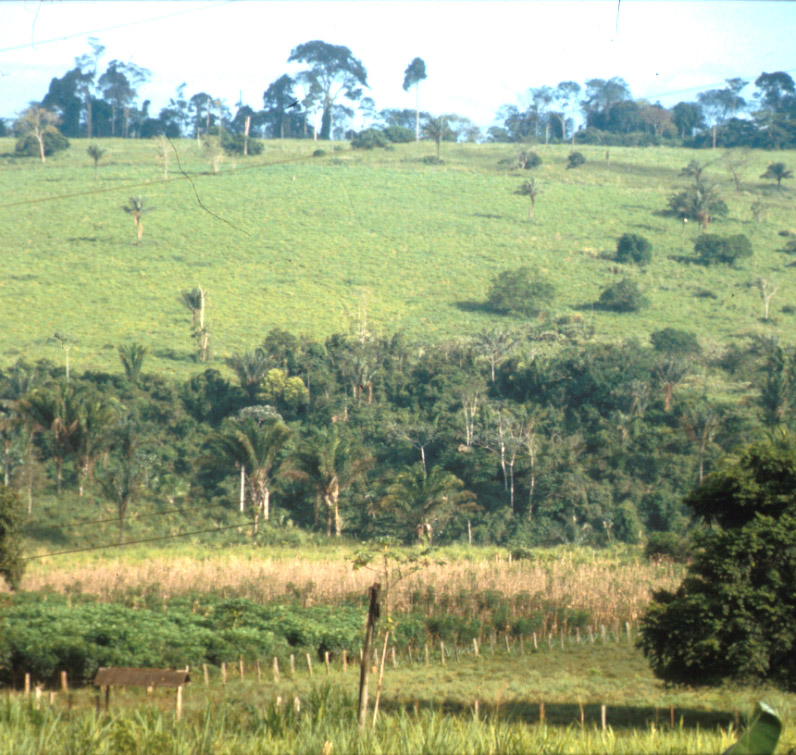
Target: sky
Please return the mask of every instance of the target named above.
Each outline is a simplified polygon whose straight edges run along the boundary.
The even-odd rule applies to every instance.
[[[151,99],[150,113],[157,114],[183,81],[188,96],[201,91],[223,99],[233,112],[240,99],[255,109],[262,108],[262,92],[283,73],[297,74],[302,65],[286,62],[294,46],[316,39],[349,47],[368,72],[369,95],[379,108],[414,108],[415,96],[402,90],[404,70],[415,56],[425,60],[428,77],[420,86],[420,107],[433,113],[459,113],[485,128],[494,124],[496,111],[504,104],[524,104],[530,87],[597,78],[624,77],[634,96],[669,106],[696,98],[696,92],[721,87],[725,79],[739,76],[752,82],[762,71],[796,71],[796,2],[697,2],[617,0],[473,2],[451,0],[377,1],[270,1],[259,0],[193,1],[127,0],[12,0],[0,3],[0,117],[12,117],[46,94],[50,80],[73,67],[75,58],[89,51],[88,37],[94,36],[107,48],[99,63],[102,72],[112,59],[138,64],[152,71],[152,80],[139,88],[140,100]]]

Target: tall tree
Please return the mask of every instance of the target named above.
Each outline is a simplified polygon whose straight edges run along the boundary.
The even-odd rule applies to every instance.
[[[106,48],[95,38],[89,36],[88,41],[92,51],[74,59],[75,65],[80,71],[79,88],[83,96],[86,116],[86,137],[91,140],[93,133],[93,89],[97,73],[98,62]]]
[[[574,136],[575,132],[574,121],[574,111],[577,104],[577,98],[581,90],[580,85],[573,81],[563,81],[558,84],[553,93],[553,99],[554,109],[550,111],[550,115],[558,119],[560,123],[562,136],[562,140],[566,140],[568,115],[572,123],[572,142],[574,145]]]
[[[704,117],[701,104],[695,103],[679,102],[672,110],[672,117],[675,125],[678,129],[683,140],[688,136],[692,135],[695,129],[705,126]]]
[[[408,91],[414,85],[416,92],[415,122],[416,142],[420,140],[420,122],[419,99],[419,83],[427,78],[425,63],[420,57],[416,57],[411,62],[405,71],[403,85],[404,91]]]
[[[302,124],[299,118],[304,115],[300,111],[298,99],[294,91],[296,81],[287,74],[283,75],[270,84],[263,94],[264,118],[269,130],[268,135],[272,138],[287,138],[294,137]]]
[[[151,207],[145,207],[145,199],[139,195],[138,196],[130,197],[128,205],[122,206],[122,208],[125,212],[133,217],[134,226],[136,230],[137,237],[136,246],[140,246],[143,233],[143,215],[155,209]]]
[[[349,440],[334,425],[317,431],[301,444],[283,469],[283,474],[294,479],[307,481],[313,486],[319,502],[327,509],[327,535],[331,536],[333,530],[338,539],[342,534],[343,522],[340,512],[340,497],[350,487],[364,476],[373,463],[372,457]]]
[[[586,120],[586,126],[600,128],[605,117],[605,113],[615,104],[629,100],[631,96],[630,90],[626,82],[621,77],[613,77],[608,80],[598,78],[587,80],[586,85],[585,97],[581,104]]]
[[[137,87],[149,79],[151,74],[148,70],[133,64],[112,60],[105,71],[99,78],[97,83],[106,100],[111,103],[111,135],[115,136],[119,116],[121,115],[120,135],[127,139],[129,132],[129,115],[131,106],[137,94]]]
[[[319,102],[322,108],[322,122],[320,139],[330,139],[332,124],[332,107],[340,95],[354,102],[362,97],[362,87],[367,87],[367,73],[361,62],[353,56],[349,47],[333,45],[318,40],[300,44],[292,50],[287,62],[307,63],[310,68],[300,73],[298,78],[308,86],[310,98]]]

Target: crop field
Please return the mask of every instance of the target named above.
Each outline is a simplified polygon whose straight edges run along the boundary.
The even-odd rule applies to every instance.
[[[1,359],[62,358],[59,347],[48,340],[56,330],[77,339],[70,358],[75,369],[118,370],[117,344],[136,341],[151,348],[146,369],[183,376],[202,368],[194,362],[189,313],[180,301],[182,291],[198,285],[209,289],[208,318],[214,360],[255,347],[273,326],[318,337],[352,330],[364,312],[371,331],[437,339],[465,336],[495,325],[521,325],[481,309],[490,280],[501,271],[527,264],[546,274],[558,289],[550,315],[582,318],[594,324],[598,340],[645,335],[667,326],[695,330],[708,348],[748,333],[788,334],[796,320],[790,308],[793,277],[778,231],[795,227],[792,190],[777,188],[758,179],[772,155],[754,152],[740,194],[712,152],[669,148],[615,148],[581,147],[588,162],[576,170],[565,169],[569,146],[537,146],[544,163],[533,173],[543,185],[533,221],[528,221],[526,199],[513,193],[527,172],[503,170],[497,163],[517,150],[511,145],[442,145],[443,166],[422,163],[434,145],[412,144],[366,153],[346,150],[312,158],[317,142],[269,142],[260,157],[229,159],[213,175],[192,139],[174,143],[187,181],[171,153],[167,180],[152,141],[102,140],[107,153],[95,171],[84,140],[73,140],[71,148],[42,162],[0,156],[0,220],[4,228],[4,265],[0,281],[0,319],[9,324],[0,335]],[[679,220],[659,215],[669,194],[685,185],[679,170],[692,159],[717,161],[706,170],[709,179],[720,182],[731,213],[710,228],[721,235],[745,233],[754,245],[754,257],[736,268],[687,264],[698,229],[688,226],[684,241]],[[625,276],[637,279],[652,305],[637,314],[606,313],[592,308],[602,287]],[[612,261],[618,236],[625,232],[640,233],[653,243],[653,262],[643,270]],[[141,246],[136,246],[133,223],[120,207],[139,193],[150,207]],[[756,282],[761,276],[779,287],[767,324]],[[13,140],[0,140],[0,155],[12,152]],[[761,222],[755,221],[751,206],[762,201]],[[792,165],[792,152],[776,156]]]

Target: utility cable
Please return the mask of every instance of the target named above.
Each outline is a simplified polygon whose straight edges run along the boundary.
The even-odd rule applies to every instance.
[[[45,558],[53,556],[63,555],[112,548],[124,547],[129,545],[133,545],[165,540],[194,535],[203,534],[238,528],[246,526],[251,522],[245,522],[237,524],[196,531],[180,533],[173,535],[160,536],[147,538],[119,543],[104,544],[82,548],[49,553],[32,556],[23,557],[23,560],[32,560]]]
[[[212,508],[226,507],[228,504],[210,504],[205,506],[173,508],[161,511],[153,512],[137,515],[131,515],[129,521],[134,521],[155,516],[168,515],[174,513],[191,513]],[[64,524],[45,524],[28,526],[28,529],[34,530],[41,530],[49,528],[64,529],[69,528],[80,527],[93,524],[99,524],[119,521],[118,516],[105,519],[81,521]]]

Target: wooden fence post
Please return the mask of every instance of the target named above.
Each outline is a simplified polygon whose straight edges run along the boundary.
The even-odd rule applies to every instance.
[[[24,694],[27,698],[30,694],[31,686],[31,677],[30,673],[26,672],[24,678]]]
[[[67,671],[60,671],[61,691],[64,692],[68,692],[69,690],[67,675]]]
[[[441,639],[440,641],[441,663],[444,667],[446,665],[445,656],[445,650],[444,643]]]
[[[631,628],[630,624],[627,620],[625,623],[628,640],[628,642],[632,642],[631,633]]]
[[[532,633],[533,640],[534,650],[538,650],[537,637],[535,632]]]
[[[600,624],[601,632],[602,644],[605,645],[606,643],[606,628],[604,624]]]
[[[562,651],[565,647],[565,642],[564,631],[563,627],[561,628],[560,629],[560,642]]]
[[[510,655],[511,652],[509,640],[508,633],[505,633],[504,636],[507,652]]]
[[[209,672],[208,667],[206,663],[203,663],[202,666],[203,666],[203,670],[204,682],[205,686],[209,686]]]
[[[295,677],[295,658],[294,654],[290,654],[290,667],[291,677]]]
[[[476,721],[480,720],[479,719],[479,702],[477,698],[476,698],[474,702],[474,716]]]
[[[601,727],[604,731],[607,727],[606,722],[606,705],[602,703],[601,708]]]
[[[176,704],[176,719],[180,720],[182,716],[182,693],[183,685],[177,685]]]
[[[425,658],[425,666],[429,666],[429,653],[428,644],[424,642]]]
[[[324,661],[326,673],[329,674],[330,669],[329,668],[329,653],[328,651],[324,651]]]
[[[314,676],[313,675],[313,670],[311,658],[309,653],[306,653],[306,659],[310,677]]]
[[[392,667],[395,668],[397,667],[396,650],[395,646],[392,646],[391,651]]]
[[[224,684],[225,685],[227,681],[226,668],[225,662],[221,662],[221,668],[222,684]]]
[[[524,645],[524,639],[522,633],[520,636],[520,647],[521,653],[524,657],[525,654]]]
[[[259,658],[256,661],[256,668],[258,684],[262,682],[261,675],[261,666]]]
[[[380,613],[379,599],[380,583],[376,582],[369,589],[370,602],[366,630],[365,645],[362,651],[360,669],[360,677],[358,711],[358,724],[360,729],[364,728],[368,704],[368,691],[369,671],[368,666],[370,659],[374,633],[375,625]]]
[[[280,679],[280,673],[278,659],[276,656],[273,659],[272,666],[274,683],[279,685]]]
[[[479,651],[478,642],[476,638],[473,638],[473,645],[475,657],[478,658],[479,656]]]
[[[239,668],[240,680],[243,681],[244,679],[244,662],[242,657],[240,657],[239,660]]]
[[[545,716],[545,705],[543,700],[541,703],[540,701],[540,714],[539,712],[540,720],[540,724],[544,724]]]
[[[342,653],[342,657],[343,671],[344,673],[347,672],[347,651],[344,649]]]

